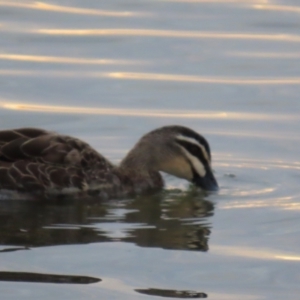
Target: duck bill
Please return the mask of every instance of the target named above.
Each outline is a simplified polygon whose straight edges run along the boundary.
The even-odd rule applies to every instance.
[[[198,176],[193,180],[194,184],[198,186],[202,189],[208,191],[216,191],[219,189],[218,184],[212,172],[210,171],[205,173],[207,174],[203,177]]]

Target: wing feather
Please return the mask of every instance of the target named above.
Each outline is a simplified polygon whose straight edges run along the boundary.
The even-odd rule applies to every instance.
[[[29,128],[0,131],[0,189],[14,189],[32,192],[36,191],[59,190],[71,188],[82,190],[86,189],[89,179],[93,179],[95,173],[106,172],[114,166],[109,162],[100,154],[86,143],[73,137],[65,136],[39,129]]]

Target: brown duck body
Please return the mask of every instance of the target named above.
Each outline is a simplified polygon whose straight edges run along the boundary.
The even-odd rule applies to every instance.
[[[28,128],[0,131],[0,198],[4,191],[15,192],[26,197],[42,196],[52,197],[64,195],[81,196],[92,194],[107,198],[125,196],[146,191],[160,189],[164,186],[160,171],[168,173],[187,180],[206,190],[216,190],[218,186],[211,169],[211,157],[210,148],[205,138],[189,128],[178,126],[165,126],[152,131],[142,137],[122,161],[119,166],[115,166],[106,159],[88,144],[76,138],[33,128]]]
[[[24,194],[54,196],[58,195],[77,194],[82,195],[92,193],[100,193],[102,197],[126,195],[133,192],[134,187],[129,177],[121,174],[115,166],[113,165],[100,154],[86,143],[73,137],[65,136],[39,129],[28,128],[0,131],[0,189],[20,192]]]

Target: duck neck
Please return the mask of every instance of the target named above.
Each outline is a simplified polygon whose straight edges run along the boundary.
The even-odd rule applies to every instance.
[[[131,151],[123,160],[118,168],[121,175],[127,182],[130,181],[134,192],[139,193],[144,191],[161,189],[163,186],[163,181],[162,177],[158,171],[152,163],[150,157],[146,156],[148,155],[141,156],[134,152],[136,151]]]

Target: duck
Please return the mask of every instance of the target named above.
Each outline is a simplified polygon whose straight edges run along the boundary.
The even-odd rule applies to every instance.
[[[87,143],[77,138],[37,128],[23,128],[0,131],[0,191],[14,192],[29,196],[46,197],[95,195],[105,198],[127,197],[131,195],[154,191],[163,189],[164,183],[161,172],[167,173],[186,180],[206,191],[218,191],[218,184],[212,171],[210,146],[206,139],[201,135],[189,128],[177,125],[169,125],[153,130],[141,137],[135,145],[117,166],[112,163]]]

